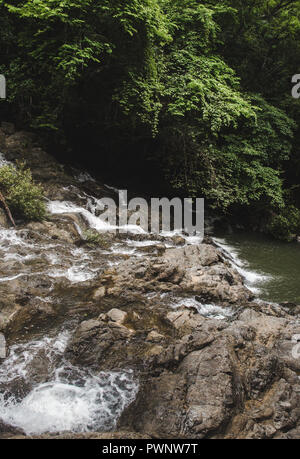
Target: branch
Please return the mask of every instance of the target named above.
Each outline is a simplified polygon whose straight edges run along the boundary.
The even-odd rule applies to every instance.
[[[16,227],[16,225],[11,213],[11,212],[1,191],[0,192],[0,203],[1,201],[3,205],[7,214],[9,219],[14,227],[15,229]]]

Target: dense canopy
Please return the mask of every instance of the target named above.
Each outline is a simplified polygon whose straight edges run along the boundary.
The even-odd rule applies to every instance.
[[[16,120],[20,127],[34,129],[58,152],[76,156],[81,150],[101,167],[122,169],[127,163],[135,174],[134,164],[148,168],[175,192],[191,196],[204,196],[211,209],[218,213],[247,221],[255,229],[262,228],[281,238],[289,239],[299,231],[300,223],[300,156],[299,145],[300,101],[292,97],[292,76],[300,72],[300,1],[296,0],[44,0],[0,0],[0,73],[5,74],[8,84],[8,100],[0,103],[3,116]]]

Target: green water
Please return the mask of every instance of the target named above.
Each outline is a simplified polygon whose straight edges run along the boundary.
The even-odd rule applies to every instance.
[[[242,264],[241,269],[245,271],[248,286],[262,299],[274,302],[290,302],[300,304],[300,244],[295,243],[291,244],[278,242],[256,234],[240,233],[234,233],[234,234],[218,236],[229,246],[229,250],[233,251],[233,256],[237,256],[241,260]]]

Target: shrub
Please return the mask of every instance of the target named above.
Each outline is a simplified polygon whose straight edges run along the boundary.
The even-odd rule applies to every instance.
[[[27,220],[43,220],[46,215],[46,208],[42,186],[34,183],[31,172],[25,165],[24,163],[19,163],[16,168],[12,165],[6,165],[0,168],[0,190],[3,194],[10,209],[14,216]]]
[[[103,248],[103,249],[108,248],[109,245],[107,240],[100,234],[96,231],[91,229],[86,231],[85,231],[83,235],[84,239],[86,245],[90,247],[98,247],[96,246]]]

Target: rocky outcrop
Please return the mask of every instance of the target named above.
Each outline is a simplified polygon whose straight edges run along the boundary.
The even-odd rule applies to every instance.
[[[235,321],[229,322],[203,318],[193,310],[183,308],[167,314],[167,323],[160,326],[160,321],[145,321],[137,313],[131,312],[135,318],[125,317],[125,312],[113,312],[124,320],[123,324],[110,321],[111,312],[97,320],[87,321],[79,325],[68,347],[67,356],[84,365],[94,365],[102,370],[129,367],[139,373],[140,389],[136,400],[123,414],[118,427],[158,438],[282,438],[295,435],[291,432],[300,424],[300,382],[298,377],[300,361],[293,358],[294,336],[300,328],[289,315],[282,318],[276,307],[266,312],[266,304],[248,309],[241,312]]]
[[[253,299],[253,295],[244,285],[241,277],[231,266],[213,245],[203,244],[198,246],[190,246],[165,250],[161,257],[146,259],[129,259],[118,265],[115,269],[105,272],[100,281],[100,285],[94,296],[98,298],[108,295],[118,296],[127,291],[146,293],[152,292],[169,293],[180,295],[196,295],[201,302],[216,302],[223,305],[240,304]]]
[[[80,205],[88,209],[92,200],[107,194],[108,190],[96,182],[80,183],[54,159],[40,148],[32,135],[16,131],[6,124],[0,130],[0,151],[4,151],[7,160],[26,159],[36,180],[42,182],[48,199],[74,203],[72,210],[51,215],[42,223],[19,224],[17,230],[11,229],[4,213],[0,211],[1,240],[0,285],[0,331],[9,345],[26,342],[59,329],[65,324],[72,333],[62,357],[72,365],[97,371],[132,369],[139,384],[139,391],[135,401],[124,410],[115,433],[62,434],[51,437],[126,438],[300,438],[300,359],[297,341],[300,333],[299,307],[279,306],[256,301],[239,273],[233,268],[226,255],[208,239],[197,245],[190,245],[180,236],[169,237],[141,234],[106,234],[109,246],[88,246],[83,235],[89,227],[85,212],[80,212]],[[48,381],[56,361],[51,362],[42,350],[35,355],[29,372],[30,384],[23,380],[11,383],[11,392],[20,399],[27,395],[34,385]],[[22,438],[24,433],[1,422],[0,437]],[[221,312],[218,320],[203,312],[202,306],[218,307]]]

